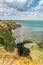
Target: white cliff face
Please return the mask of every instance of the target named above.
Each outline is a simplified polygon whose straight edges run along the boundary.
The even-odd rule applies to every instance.
[[[16,43],[18,44],[23,42],[23,38],[22,31],[22,27],[18,27],[20,28],[12,29],[12,36],[16,38]]]

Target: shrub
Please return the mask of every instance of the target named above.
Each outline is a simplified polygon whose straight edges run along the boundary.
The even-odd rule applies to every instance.
[[[16,46],[15,41],[14,40],[16,39],[12,37],[12,34],[10,30],[8,29],[6,29],[0,28],[0,44],[4,45],[6,50],[11,51],[13,51]]]

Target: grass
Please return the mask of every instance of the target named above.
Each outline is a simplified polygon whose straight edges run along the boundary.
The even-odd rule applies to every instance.
[[[2,45],[0,45],[0,65],[23,65],[21,64],[26,65],[36,65],[33,61],[26,57],[21,57],[17,54],[14,54],[14,51],[13,53],[6,51]]]
[[[5,50],[4,46],[0,45],[0,65],[43,65],[43,53],[41,51],[40,53],[40,49],[39,51],[37,47],[37,50],[35,47],[31,49],[29,50],[31,50],[30,55],[32,57],[32,61],[29,57],[24,57],[22,56],[20,57],[17,52],[16,54],[13,52],[9,52]],[[37,46],[35,43],[33,44],[36,46]],[[25,45],[25,47],[26,47],[26,46]]]
[[[35,64],[38,65],[43,65],[43,49],[42,49],[38,46],[36,42],[32,42],[32,44],[27,44],[26,43],[25,47],[28,48],[30,48],[30,52],[30,57],[32,58],[33,62],[37,63]],[[31,48],[30,47],[30,45],[32,45],[33,43],[33,48]]]
[[[38,60],[39,60],[43,61],[43,52],[39,46],[35,43],[34,42],[34,46],[32,50],[31,48],[31,56],[34,57]]]

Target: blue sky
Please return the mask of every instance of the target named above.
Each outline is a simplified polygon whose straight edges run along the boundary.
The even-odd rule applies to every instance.
[[[43,0],[0,0],[0,19],[4,19],[17,20],[43,20]]]

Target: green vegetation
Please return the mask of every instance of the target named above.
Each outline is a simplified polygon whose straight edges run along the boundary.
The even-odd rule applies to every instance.
[[[7,49],[5,50],[13,51],[16,46],[15,41],[14,42],[15,38],[12,37],[11,26],[7,23],[5,22],[0,22],[0,44],[5,45],[3,46]],[[7,26],[9,25],[9,27]]]

